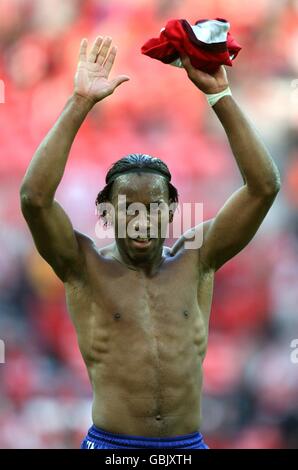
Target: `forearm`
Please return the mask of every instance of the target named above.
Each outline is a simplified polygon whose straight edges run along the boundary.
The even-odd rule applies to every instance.
[[[213,108],[224,128],[230,143],[231,148],[241,173],[248,188],[256,193],[265,194],[275,193],[279,188],[280,183],[278,170],[274,162],[262,141],[253,127],[232,97],[226,96],[217,102]]]
[[[22,183],[21,193],[33,203],[44,205],[52,202],[57,188],[62,178],[72,144],[79,129],[88,113],[92,107],[92,103],[83,97],[73,94],[66,104],[60,116],[53,127],[44,139],[39,146],[32,159]]]

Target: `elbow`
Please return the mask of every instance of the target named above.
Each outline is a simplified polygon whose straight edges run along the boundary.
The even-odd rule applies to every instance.
[[[48,201],[46,201],[45,197],[38,191],[30,187],[24,183],[23,183],[20,189],[20,199],[21,207],[22,209],[31,208],[37,208],[35,209],[43,208],[47,206],[48,206]]]
[[[20,192],[20,202],[22,210],[23,210],[29,207],[37,207],[38,205],[37,198],[32,197],[29,192],[22,190]]]
[[[251,194],[253,194],[255,197],[263,199],[269,201],[273,201],[276,197],[279,191],[280,191],[281,185],[279,174],[276,174],[275,176],[265,181],[260,182],[257,186],[248,184],[246,183],[249,190]]]
[[[270,182],[270,184],[267,184],[266,191],[267,194],[275,198],[279,192],[281,188],[281,180],[279,171],[276,168],[276,172],[275,172],[273,177]]]
[[[281,186],[280,176],[278,172],[270,181],[264,182],[260,191],[262,196],[266,198],[266,199],[270,199],[274,200],[278,193],[279,193]]]

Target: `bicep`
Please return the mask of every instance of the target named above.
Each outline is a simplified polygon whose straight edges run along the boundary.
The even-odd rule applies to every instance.
[[[201,257],[204,263],[216,269],[217,269],[243,249],[255,235],[273,202],[273,198],[268,196],[252,194],[247,186],[243,186],[230,197],[226,203],[218,213],[215,218],[208,222],[204,236],[204,242],[201,251]]]
[[[30,229],[37,249],[41,255],[52,267],[61,280],[65,281],[69,274],[79,269],[79,265],[82,257],[76,236],[70,220],[65,211],[55,200],[49,207],[38,207],[22,204],[22,211]]]

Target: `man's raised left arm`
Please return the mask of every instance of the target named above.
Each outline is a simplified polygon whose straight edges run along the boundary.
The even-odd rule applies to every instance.
[[[245,184],[230,197],[215,217],[204,226],[204,240],[200,255],[201,261],[207,266],[216,270],[245,247],[254,236],[271,206],[280,188],[280,179],[277,167],[253,126],[242,111],[232,96],[226,95],[219,100],[212,108],[219,119],[226,133],[234,156]],[[229,86],[225,70],[222,66],[213,76],[193,68],[188,58],[184,57],[183,63],[190,79],[200,90],[209,95],[222,92]]]

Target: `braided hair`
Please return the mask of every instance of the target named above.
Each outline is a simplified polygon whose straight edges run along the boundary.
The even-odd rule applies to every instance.
[[[117,177],[124,174],[136,172],[148,172],[158,174],[165,177],[168,187],[170,203],[178,203],[178,191],[171,183],[171,174],[166,164],[161,159],[153,157],[149,155],[137,153],[138,154],[130,154],[120,159],[113,164],[107,173],[105,180],[106,184],[105,186],[98,194],[95,202],[96,206],[107,202],[111,202],[111,195],[114,182]],[[105,210],[100,217],[105,217]]]

